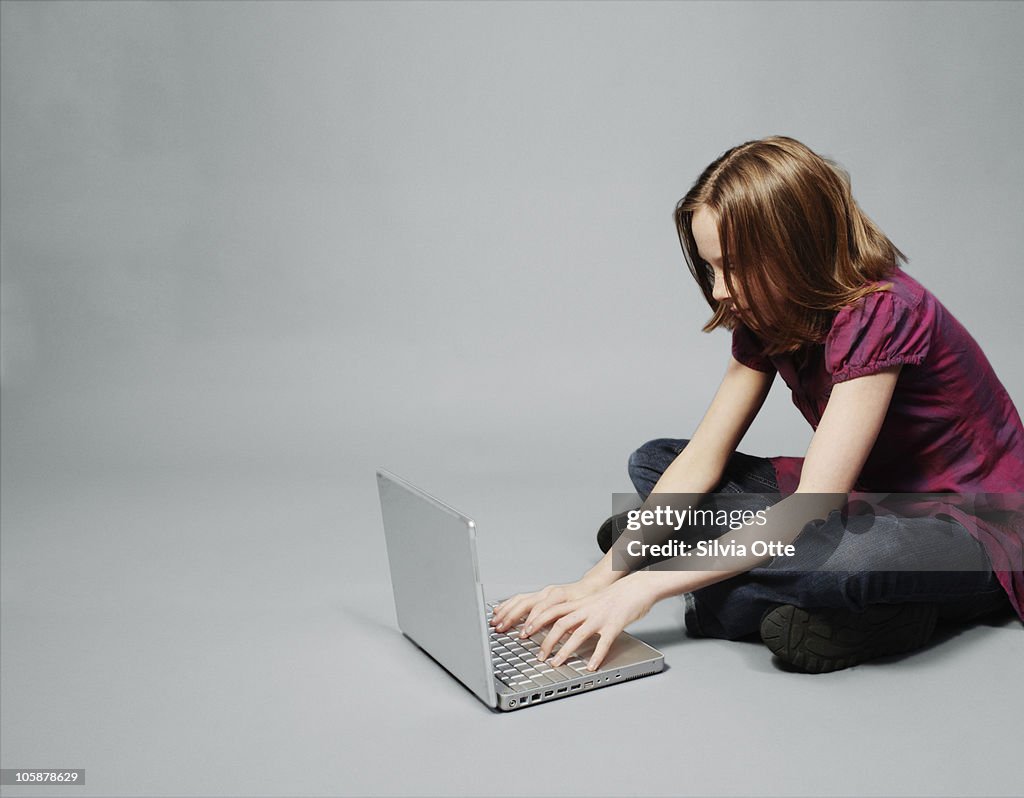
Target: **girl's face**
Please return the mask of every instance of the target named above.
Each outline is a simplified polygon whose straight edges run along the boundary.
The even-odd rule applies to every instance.
[[[716,216],[706,206],[702,206],[695,211],[691,221],[691,231],[697,245],[698,256],[712,268],[714,275],[712,297],[732,310],[735,315],[749,327],[753,322],[748,310],[751,303],[745,300],[743,296],[731,294],[724,278],[718,223]],[[770,286],[765,301],[770,302],[776,307],[787,307],[786,296],[775,286]],[[737,267],[737,263],[729,264],[734,271]],[[751,268],[751,264],[742,264],[743,268]],[[741,290],[737,285],[737,291]]]
[[[729,304],[739,315],[744,309],[743,304],[730,294],[724,278],[721,250],[717,220],[710,210],[705,206],[701,206],[693,215],[691,223],[691,230],[697,245],[698,256],[714,270],[713,298],[719,302]]]

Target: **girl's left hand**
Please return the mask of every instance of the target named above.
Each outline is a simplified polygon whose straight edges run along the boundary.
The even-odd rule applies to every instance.
[[[644,572],[637,572],[623,578],[603,589],[585,597],[551,606],[538,616],[532,624],[534,628],[541,628],[556,619],[538,651],[538,659],[545,660],[559,641],[568,634],[568,638],[551,661],[552,666],[559,666],[588,639],[596,633],[601,637],[588,663],[588,670],[595,670],[600,666],[612,644],[625,627],[646,615],[654,604],[654,596],[637,577]]]

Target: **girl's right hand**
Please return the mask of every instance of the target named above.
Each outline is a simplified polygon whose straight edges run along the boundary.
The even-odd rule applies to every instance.
[[[594,578],[588,575],[573,583],[561,585],[552,585],[532,593],[518,594],[503,601],[495,607],[490,623],[498,631],[505,631],[525,619],[524,628],[529,627],[533,619],[552,606],[566,602],[574,601],[592,594],[607,586],[607,581]],[[524,631],[521,636],[527,636]]]

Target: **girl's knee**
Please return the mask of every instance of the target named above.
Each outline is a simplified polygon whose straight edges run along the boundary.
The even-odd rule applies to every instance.
[[[633,452],[628,459],[628,469],[631,476],[635,470],[659,467],[663,470],[668,466],[689,442],[689,439],[669,439],[661,438],[648,441]]]
[[[649,494],[660,477],[679,453],[687,444],[689,440],[675,439],[656,439],[647,442],[631,454],[628,460],[627,469],[630,478],[638,493],[645,499]]]

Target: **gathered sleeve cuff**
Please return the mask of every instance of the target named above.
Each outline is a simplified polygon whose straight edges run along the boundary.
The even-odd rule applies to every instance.
[[[931,326],[924,317],[921,304],[914,305],[888,291],[878,291],[867,295],[838,312],[825,342],[824,353],[826,370],[831,374],[833,384],[874,373],[896,364],[919,365],[929,352]]]

